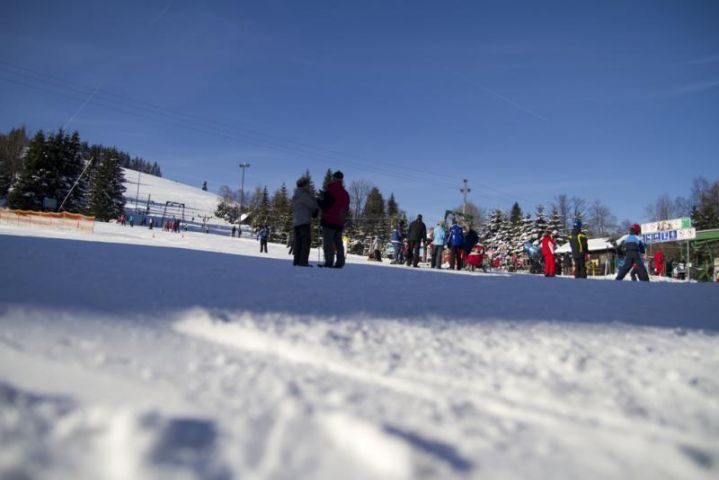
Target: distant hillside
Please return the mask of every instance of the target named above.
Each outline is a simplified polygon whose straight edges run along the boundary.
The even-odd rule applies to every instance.
[[[213,215],[221,198],[216,194],[171,180],[127,169],[123,169],[125,180],[126,211],[135,212],[141,215],[148,211],[148,199],[150,216],[161,218],[164,212],[166,218],[182,218],[182,208],[175,206],[166,207],[166,202],[173,202],[184,205],[184,217],[185,221],[201,224],[203,216],[210,216],[209,223],[217,225],[228,225],[225,221]],[[139,197],[138,194],[138,178],[139,180]]]

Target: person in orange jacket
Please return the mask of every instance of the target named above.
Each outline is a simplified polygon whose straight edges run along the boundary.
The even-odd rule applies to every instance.
[[[547,277],[553,277],[556,275],[555,270],[555,262],[554,253],[557,243],[553,236],[555,233],[547,229],[541,241],[541,247],[544,260],[544,275]]]

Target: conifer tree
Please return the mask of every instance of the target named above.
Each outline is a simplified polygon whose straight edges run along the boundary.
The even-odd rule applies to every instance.
[[[516,202],[515,202],[512,207],[510,214],[510,222],[514,225],[516,226],[521,224],[523,218],[522,211],[518,203]]]
[[[287,190],[286,185],[283,183],[280,189],[277,190],[273,196],[272,203],[272,207],[271,230],[274,235],[283,235],[288,234],[292,229],[292,212]]]
[[[89,189],[87,199],[87,212],[101,220],[107,221],[113,218],[117,218],[124,210],[125,200],[123,195],[125,188],[123,184],[124,176],[116,150],[112,149],[108,151],[96,147],[91,150],[93,164],[89,178]]]
[[[329,169],[328,169],[325,174],[322,187],[323,190],[327,188],[328,184],[332,182],[333,180],[333,176],[332,178],[333,172]]]
[[[385,203],[381,193],[377,187],[373,187],[368,195],[360,220],[361,231],[367,236],[379,236],[383,238],[387,238],[388,230],[387,221],[385,211]]]
[[[26,134],[25,127],[11,129],[8,135],[0,134],[0,197],[6,196],[17,176],[22,166],[22,159],[28,145],[29,141]]]
[[[261,192],[260,198],[258,199],[258,203],[253,223],[253,226],[258,227],[270,223],[270,216],[272,212],[270,199],[267,186],[264,186]]]
[[[57,134],[45,138],[42,131],[38,132],[30,143],[27,154],[22,164],[20,174],[8,200],[9,204],[12,208],[38,210],[43,209],[43,199],[55,199],[58,209],[85,167],[85,163],[80,156],[81,148],[79,135],[76,131],[70,137],[60,129]],[[82,177],[67,199],[62,210],[70,212],[81,213],[85,212],[85,200],[87,189],[87,177]]]

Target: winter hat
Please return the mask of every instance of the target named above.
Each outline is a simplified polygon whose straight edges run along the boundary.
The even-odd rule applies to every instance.
[[[342,172],[338,170],[339,171],[334,172],[333,177],[333,178],[337,179],[342,180],[344,176]]]
[[[632,225],[630,229],[630,233],[637,235],[640,234],[641,230],[641,229],[640,225],[636,224],[636,223]]]
[[[296,185],[297,187],[302,188],[306,187],[309,183],[308,178],[304,176],[302,177],[301,177],[297,180]]]
[[[574,222],[574,228],[579,229],[583,228],[582,227],[582,223],[580,219],[576,219]]]

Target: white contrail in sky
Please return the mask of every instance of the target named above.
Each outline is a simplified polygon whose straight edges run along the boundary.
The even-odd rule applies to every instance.
[[[519,104],[507,97],[499,93],[481,85],[476,84],[479,88],[492,95],[502,100],[512,106],[536,118],[545,121],[549,119]]]
[[[99,82],[92,92],[79,108],[61,128],[66,129],[74,120],[84,109],[90,102],[93,99],[100,87]]]

